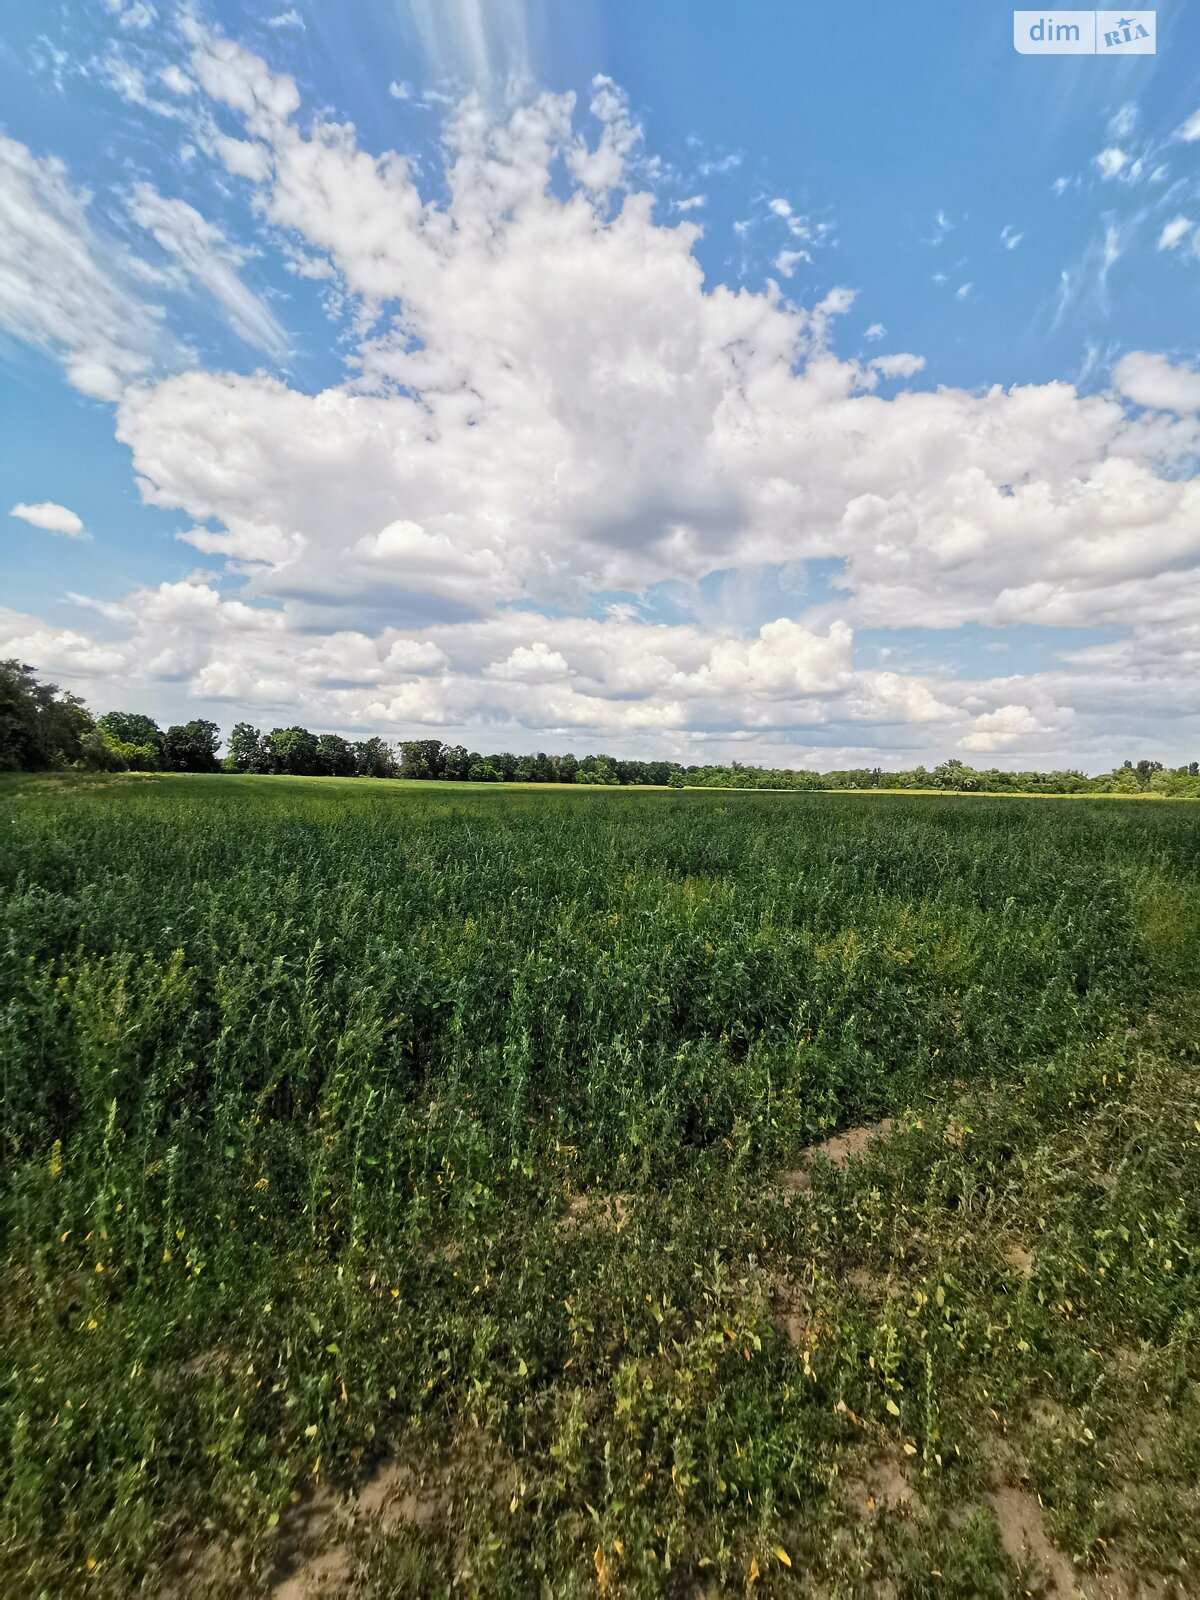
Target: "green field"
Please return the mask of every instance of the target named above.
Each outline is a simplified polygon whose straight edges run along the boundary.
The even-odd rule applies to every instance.
[[[1185,803],[561,790],[132,775],[0,782],[0,1513],[5,1595],[562,1595],[1200,1593],[1200,810]]]

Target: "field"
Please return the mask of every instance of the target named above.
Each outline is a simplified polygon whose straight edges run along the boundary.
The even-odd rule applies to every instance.
[[[1186,803],[437,788],[348,780],[133,778],[6,780],[0,789],[0,1521],[6,1595],[549,1596],[1200,1594],[1200,810]]]

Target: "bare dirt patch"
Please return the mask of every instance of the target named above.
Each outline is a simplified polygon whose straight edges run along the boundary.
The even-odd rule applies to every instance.
[[[453,1502],[453,1487],[447,1472],[427,1480],[421,1477],[410,1467],[395,1461],[387,1461],[362,1487],[355,1502],[358,1515],[376,1521],[381,1532],[403,1523],[419,1529],[426,1529],[449,1517]]]
[[[1064,1433],[1069,1426],[1067,1410],[1053,1398],[1041,1397],[1033,1401],[1029,1412],[1037,1427],[1043,1431],[1053,1433]]]
[[[339,1544],[312,1556],[298,1569],[273,1588],[272,1593],[273,1600],[314,1600],[332,1588],[339,1588],[349,1580],[351,1569],[351,1555],[347,1545]]]
[[[238,1539],[224,1544],[215,1540],[205,1543],[198,1539],[189,1538],[176,1548],[164,1562],[159,1585],[154,1591],[159,1600],[189,1600],[193,1597],[211,1593],[223,1595],[238,1593],[245,1555],[244,1540]]]
[[[1002,1544],[1011,1561],[1023,1573],[1051,1585],[1054,1593],[1061,1596],[1079,1595],[1085,1592],[1071,1560],[1049,1537],[1042,1505],[1037,1495],[1027,1488],[1016,1484],[1004,1484],[994,1487],[985,1497],[996,1519]]]
[[[182,1364],[181,1371],[189,1377],[199,1378],[220,1377],[229,1371],[233,1364],[233,1354],[225,1345],[217,1345],[206,1351],[202,1351]]]
[[[795,1350],[811,1353],[833,1330],[828,1313],[814,1308],[809,1294],[783,1274],[775,1274],[771,1280],[771,1304],[770,1321],[777,1332],[786,1337]],[[873,1301],[894,1301],[901,1298],[903,1292],[899,1282],[891,1273],[876,1272],[865,1266],[857,1266],[848,1271],[841,1282]]]
[[[1159,1574],[1134,1570],[1118,1559],[1111,1568],[1089,1578],[1082,1590],[1089,1600],[1168,1600],[1181,1600],[1185,1596],[1195,1593],[1195,1588]]]
[[[271,1600],[316,1600],[350,1581],[357,1556],[361,1556],[371,1541],[405,1527],[421,1534],[452,1527],[457,1496],[466,1492],[476,1493],[485,1485],[497,1496],[514,1499],[524,1490],[514,1463],[497,1460],[477,1435],[460,1438],[445,1455],[426,1469],[396,1458],[385,1459],[359,1487],[357,1494],[340,1503],[325,1491],[316,1492],[298,1513],[281,1546],[282,1564],[289,1568],[271,1590]]]
[[[626,1192],[584,1192],[570,1196],[565,1213],[558,1219],[557,1228],[563,1233],[608,1228],[621,1233],[628,1224],[633,1210],[633,1195]]]
[[[796,1350],[812,1351],[820,1333],[814,1323],[810,1305],[805,1295],[785,1278],[777,1276],[772,1283],[773,1305],[770,1318],[772,1325]]]
[[[845,1274],[845,1283],[872,1301],[896,1301],[904,1298],[905,1292],[893,1269],[883,1272],[860,1264]]]
[[[921,1497],[906,1475],[901,1454],[891,1444],[882,1444],[863,1455],[857,1455],[850,1468],[840,1479],[841,1494],[848,1510],[860,1519],[873,1516],[883,1511],[906,1511],[922,1515],[924,1507]]]
[[[887,1117],[876,1123],[863,1125],[843,1131],[806,1149],[798,1167],[781,1174],[780,1184],[785,1194],[794,1194],[811,1188],[811,1169],[813,1162],[819,1158],[824,1158],[843,1171],[850,1160],[863,1154],[874,1141],[887,1135],[894,1127],[894,1119]]]
[[[280,1544],[281,1565],[290,1568],[272,1589],[272,1600],[310,1600],[331,1586],[343,1583],[350,1574],[350,1554],[346,1538],[350,1523],[343,1515],[343,1509],[328,1490],[319,1485],[295,1510],[287,1520]]]
[[[1031,1251],[1020,1242],[1013,1242],[1006,1247],[1003,1252],[1003,1257],[1006,1263],[1013,1271],[1026,1278],[1032,1277],[1033,1268],[1033,1256]]]

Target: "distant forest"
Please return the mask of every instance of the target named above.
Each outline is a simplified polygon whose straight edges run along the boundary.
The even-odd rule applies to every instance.
[[[513,782],[788,790],[793,791],[875,789],[1066,794],[1157,794],[1200,798],[1200,765],[1195,761],[1172,768],[1153,760],[1126,761],[1112,771],[1091,778],[1078,770],[1029,771],[977,770],[956,759],[897,771],[874,766],[830,771],[758,767],[739,763],[686,765],[667,760],[631,760],[606,755],[481,753],[436,739],[389,742],[377,736],[358,741],[297,726],[262,731],[243,721],[234,725],[222,754],[223,736],[217,724],[200,718],[162,728],[150,717],[136,712],[107,712],[96,719],[78,696],[37,680],[31,667],[12,660],[0,663],[0,771],[86,770],[392,778],[490,783]]]

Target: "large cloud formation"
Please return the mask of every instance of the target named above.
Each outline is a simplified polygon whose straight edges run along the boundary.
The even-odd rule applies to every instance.
[[[806,309],[771,282],[763,293],[704,284],[692,221],[660,221],[643,175],[642,134],[620,89],[600,78],[585,114],[570,95],[541,95],[499,119],[470,96],[447,118],[443,182],[425,181],[405,155],[364,151],[353,125],[303,116],[297,84],[234,42],[185,18],[186,59],[175,73],[206,142],[309,275],[335,278],[360,307],[353,373],[343,385],[307,395],[276,376],[186,370],[150,377],[157,316],[140,311],[127,349],[115,329],[123,292],[98,269],[83,208],[60,171],[8,154],[10,169],[74,241],[67,258],[98,316],[96,337],[51,328],[52,308],[27,314],[34,336],[62,345],[73,382],[118,399],[117,424],[147,500],[192,518],[187,540],[227,569],[101,607],[105,642],[7,615],[8,647],[63,675],[169,681],[195,698],[342,727],[516,729],[518,739],[676,749],[751,740],[763,760],[821,744],[852,754],[873,745],[1038,756],[1107,751],[1114,726],[1136,730],[1141,708],[1182,718],[1195,713],[1180,685],[1197,664],[1200,539],[1198,377],[1154,354],[1127,355],[1108,394],[1082,396],[1070,385],[885,391],[923,366],[904,351],[863,362],[834,354],[836,324],[854,296],[840,288]],[[1017,623],[1119,626],[1126,637],[1039,674],[974,682],[856,667],[855,628]],[[693,585],[713,574],[773,568],[835,557],[835,596],[804,614],[725,634],[696,622],[647,622],[636,601],[658,584]],[[244,335],[270,352],[285,344],[275,316],[242,288],[200,214],[142,188],[134,212],[201,276]]]

